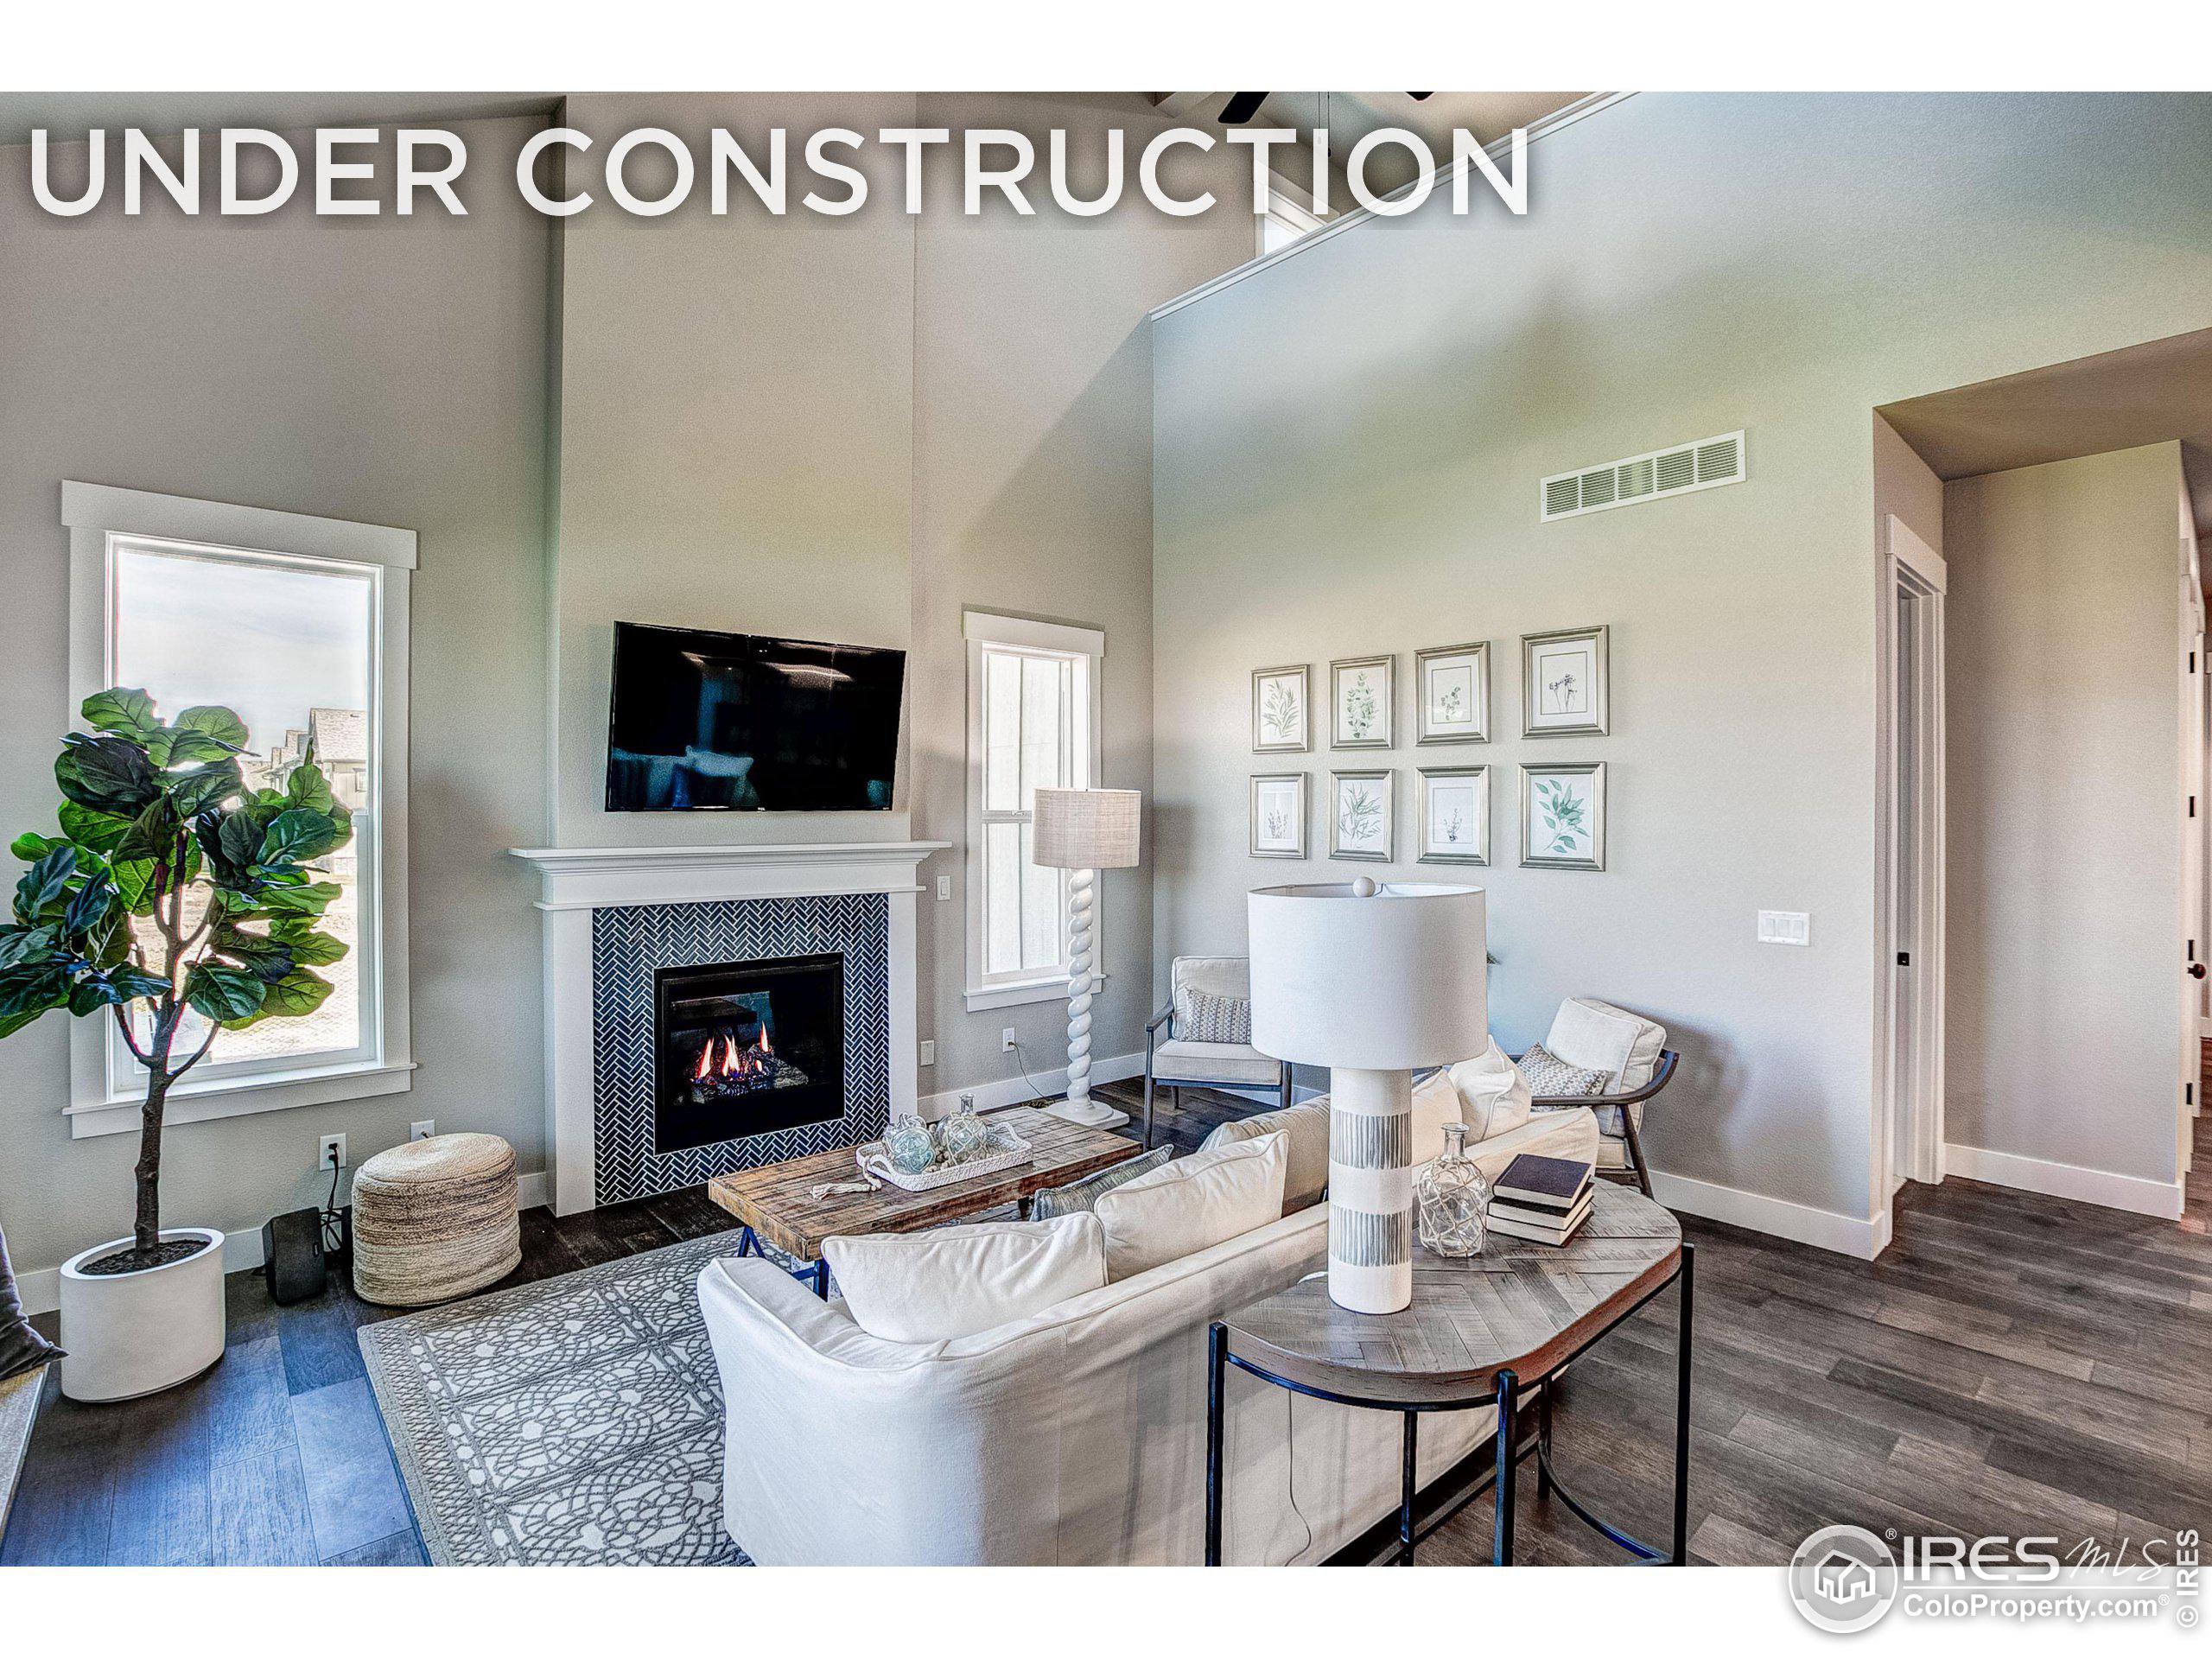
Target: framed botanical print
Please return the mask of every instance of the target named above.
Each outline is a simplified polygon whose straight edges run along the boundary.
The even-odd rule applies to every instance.
[[[1249,785],[1249,855],[1255,857],[1303,859],[1308,855],[1307,840],[1309,780],[1306,773],[1252,775]]]
[[[1252,748],[1254,753],[1305,752],[1311,748],[1309,708],[1309,669],[1304,664],[1254,670],[1251,678]]]
[[[1522,636],[1523,684],[1523,736],[1599,735],[1609,733],[1608,628],[1599,626]]]
[[[1489,660],[1487,642],[1418,651],[1415,654],[1417,742],[1422,745],[1486,741],[1489,737]]]
[[[1330,857],[1340,859],[1389,861],[1393,853],[1393,801],[1395,772],[1388,770],[1332,772]]]
[[[1418,858],[1421,862],[1485,865],[1489,862],[1490,825],[1488,766],[1423,768],[1419,772],[1420,822]]]
[[[1391,747],[1395,678],[1394,655],[1334,660],[1330,666],[1332,747],[1338,749],[1386,749]]]
[[[1525,867],[1585,870],[1604,870],[1606,829],[1606,765],[1602,762],[1524,764],[1521,768],[1521,864]]]

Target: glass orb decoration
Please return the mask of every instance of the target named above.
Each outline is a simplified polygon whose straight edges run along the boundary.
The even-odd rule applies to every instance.
[[[1465,1155],[1466,1125],[1448,1122],[1444,1127],[1446,1147],[1443,1155],[1420,1173],[1415,1187],[1416,1228],[1421,1244],[1437,1256],[1465,1257],[1480,1254],[1484,1242],[1486,1209],[1491,1194],[1491,1183],[1474,1162]]]
[[[939,1127],[942,1142],[948,1162],[963,1163],[981,1154],[988,1144],[989,1132],[976,1109],[973,1094],[963,1094],[957,1109]]]
[[[885,1148],[894,1168],[906,1174],[920,1174],[931,1167],[937,1158],[937,1143],[929,1128],[918,1116],[904,1116],[894,1121],[885,1137]]]

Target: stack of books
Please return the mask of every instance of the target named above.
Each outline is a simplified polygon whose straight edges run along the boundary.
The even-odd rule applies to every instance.
[[[1561,1246],[1572,1237],[1589,1213],[1594,1185],[1594,1165],[1589,1162],[1522,1154],[1506,1167],[1495,1185],[1487,1215],[1488,1229],[1508,1236]]]

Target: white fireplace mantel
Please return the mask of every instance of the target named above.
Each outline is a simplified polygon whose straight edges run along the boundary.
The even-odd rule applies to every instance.
[[[893,1114],[914,1110],[918,1092],[916,922],[917,869],[922,861],[950,844],[943,842],[878,842],[670,847],[514,849],[512,855],[531,864],[539,877],[538,910],[543,913],[547,1189],[556,1215],[569,1215],[596,1205],[592,912],[600,908],[879,893],[888,895],[888,1076]]]

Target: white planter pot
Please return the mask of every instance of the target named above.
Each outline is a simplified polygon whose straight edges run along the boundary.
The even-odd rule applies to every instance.
[[[213,1229],[164,1229],[162,1240],[198,1240],[203,1248],[184,1260],[142,1272],[88,1276],[81,1266],[132,1243],[129,1236],[95,1246],[73,1257],[60,1268],[60,1344],[67,1352],[60,1365],[62,1394],[79,1402],[116,1402],[157,1392],[200,1374],[221,1357],[225,1343],[222,1234]]]

